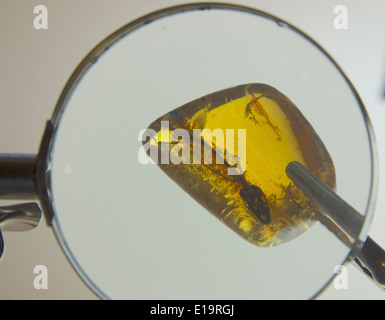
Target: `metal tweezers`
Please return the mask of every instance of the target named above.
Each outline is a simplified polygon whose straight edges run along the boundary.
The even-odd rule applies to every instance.
[[[348,246],[352,248],[359,237],[360,233],[365,221],[365,217],[346,202],[340,197],[328,186],[315,177],[311,172],[298,162],[294,161],[288,164],[286,168],[286,172],[289,178],[293,181],[294,185],[302,191],[304,195],[318,204],[320,208],[317,218],[323,224]],[[368,236],[365,242],[352,251],[351,259],[355,262],[356,266],[364,272],[377,285],[385,291],[385,251]]]

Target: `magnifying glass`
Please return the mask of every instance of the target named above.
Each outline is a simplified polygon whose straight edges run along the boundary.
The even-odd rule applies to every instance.
[[[2,155],[1,161],[0,197],[10,199],[38,199],[45,215],[67,257],[85,283],[101,298],[124,299],[303,299],[316,297],[333,278],[335,267],[358,257],[358,262],[378,283],[381,272],[382,250],[367,235],[375,201],[376,185],[376,155],[374,137],[368,116],[356,90],[331,57],[313,40],[299,30],[280,19],[254,9],[230,4],[203,3],[177,6],[155,12],[129,23],[98,44],[78,66],[64,88],[51,119],[47,123],[38,155]],[[349,243],[319,221],[300,235],[278,246],[258,248],[227,228],[147,159],[141,140],[143,130],[156,119],[185,104],[218,91],[249,83],[263,83],[277,89],[292,101],[320,138],[331,157],[335,171],[336,192],[327,188],[306,167],[288,162],[287,174],[292,182],[334,219],[335,226],[348,237]],[[39,212],[33,203],[19,210],[20,221],[39,221]],[[339,221],[332,198],[342,202],[346,212]],[[15,208],[3,210],[3,220],[10,222]]]

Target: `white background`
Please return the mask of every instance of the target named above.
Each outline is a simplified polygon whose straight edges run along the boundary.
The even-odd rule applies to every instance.
[[[141,1],[132,0],[26,1],[0,0],[0,41],[1,45],[0,68],[0,148],[3,153],[37,153],[45,122],[50,117],[62,89],[74,69],[83,57],[101,40],[126,23],[153,10],[184,2],[180,1],[151,0]],[[236,3],[247,5],[275,15],[303,30],[325,48],[339,64],[354,84],[366,106],[373,123],[377,138],[381,174],[382,160],[385,156],[385,130],[381,124],[385,115],[385,44],[384,40],[385,26],[385,3],[379,0],[364,2],[357,0],[340,2],[329,0],[318,1],[292,0],[238,1]],[[79,279],[63,255],[50,229],[43,220],[38,228],[28,233],[4,233],[6,252],[0,263],[0,299],[92,299],[96,298]],[[384,299],[385,295],[353,266],[348,266],[349,276],[349,290],[337,290],[330,286],[319,299]],[[381,246],[385,247],[385,223],[384,174],[379,179],[379,187],[377,207],[370,234]],[[33,8],[40,4],[47,5],[49,17],[48,30],[34,30],[33,25]],[[47,266],[49,274],[48,290],[37,291],[33,288],[34,266],[41,264]],[[333,9],[338,3],[348,7],[348,30],[336,30],[333,25],[334,14]]]

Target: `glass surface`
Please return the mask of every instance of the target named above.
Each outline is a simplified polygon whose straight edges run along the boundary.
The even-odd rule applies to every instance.
[[[129,26],[110,38],[109,49],[102,54],[103,43],[78,69],[60,100],[52,120],[56,129],[52,145],[50,182],[54,213],[54,230],[68,256],[81,276],[100,297],[116,299],[305,299],[315,296],[333,276],[334,268],[346,260],[351,250],[318,222],[302,235],[277,247],[258,248],[244,240],[218,221],[153,164],[142,165],[147,157],[142,147],[142,132],[152,122],[175,108],[213,92],[248,83],[265,83],[279,90],[293,102],[313,127],[325,145],[334,163],[338,194],[359,211],[371,217],[373,180],[372,149],[366,115],[358,97],[336,65],[316,44],[288,25],[259,12],[232,6],[213,5],[210,10],[200,10],[194,5],[151,16]],[[360,237],[365,235],[367,223]]]

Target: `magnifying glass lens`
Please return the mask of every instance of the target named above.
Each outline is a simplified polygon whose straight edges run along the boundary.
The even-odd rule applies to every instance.
[[[272,241],[266,241],[264,249],[257,247],[228,229],[153,164],[143,148],[143,131],[156,119],[189,102],[222,90],[252,83],[262,83],[277,89],[300,110],[280,118],[280,123],[271,113],[263,114],[267,100],[255,100],[248,117],[255,118],[261,130],[270,130],[270,134],[262,139],[292,139],[301,147],[290,151],[295,159],[300,153],[308,166],[325,159],[326,173],[332,172],[331,158],[334,166],[338,194],[369,219],[372,214],[372,192],[373,168],[372,143],[365,110],[350,82],[329,56],[313,41],[298,30],[274,17],[255,10],[233,5],[212,4],[205,9],[197,5],[186,5],[153,13],[127,25],[96,47],[85,59],[75,72],[62,95],[53,117],[54,133],[49,152],[50,192],[54,215],[53,226],[60,243],[83,280],[101,297],[119,299],[229,299],[312,298],[331,280],[336,265],[342,264],[352,251],[321,224],[317,223],[300,236],[274,247]],[[324,145],[314,161],[303,154],[307,136],[295,131],[307,127],[306,122],[289,118],[299,112],[305,117]],[[238,181],[238,199],[248,208],[256,204],[251,195],[261,194],[252,185],[262,190],[267,203],[271,200],[253,175],[248,177],[247,186]],[[202,120],[197,109],[190,117],[192,128]],[[247,149],[247,161],[259,161],[263,157]],[[229,119],[221,128],[235,129],[237,118]],[[273,167],[277,158],[267,150],[266,158]],[[259,137],[247,137],[247,146],[266,142],[253,140]],[[276,201],[280,201],[279,187],[272,183],[270,188],[275,188]],[[252,218],[262,226],[268,216]],[[207,125],[213,118],[219,107],[207,115]],[[292,125],[290,135],[277,130],[289,130],[285,123]],[[326,180],[333,186],[334,175],[330,175]],[[360,237],[364,237],[367,230],[366,222]],[[271,208],[271,221],[275,221],[274,212]],[[261,174],[269,171],[258,166]],[[184,184],[182,174],[178,180]]]

